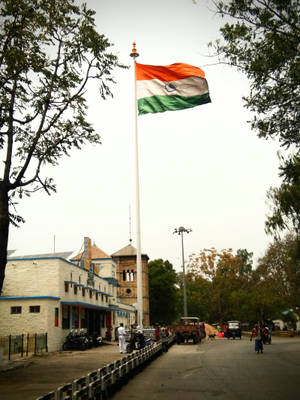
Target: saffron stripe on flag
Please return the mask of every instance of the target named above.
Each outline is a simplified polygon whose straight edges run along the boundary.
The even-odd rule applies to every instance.
[[[165,66],[159,66],[147,65],[136,63],[136,77],[137,81],[142,80],[159,79],[163,81],[172,81],[185,78],[191,76],[197,76],[205,78],[205,73],[201,68],[195,67],[188,64],[182,63],[177,63]]]

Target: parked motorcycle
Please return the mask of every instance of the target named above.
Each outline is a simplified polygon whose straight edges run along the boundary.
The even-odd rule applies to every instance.
[[[71,330],[67,336],[64,343],[62,347],[64,351],[65,350],[85,350],[88,348],[89,344],[88,338],[86,336],[83,332],[79,332],[76,330]]]
[[[95,347],[99,347],[103,342],[103,338],[95,332],[94,332],[91,336],[94,348]]]
[[[265,333],[264,331],[263,339],[262,339],[264,344],[268,344],[270,345],[272,340],[271,337],[271,332],[269,328],[265,328]]]
[[[150,338],[145,338],[145,336],[141,333],[137,332],[139,333],[135,333],[132,339],[130,339],[130,340],[126,347],[126,351],[127,353],[131,353],[134,350],[139,350],[151,344],[152,343],[152,339]]]

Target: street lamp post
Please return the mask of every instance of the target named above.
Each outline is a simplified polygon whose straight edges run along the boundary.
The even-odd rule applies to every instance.
[[[182,257],[183,277],[183,288],[184,308],[184,315],[182,316],[186,317],[188,316],[187,307],[186,285],[185,270],[184,251],[183,237],[183,233],[189,233],[193,230],[189,229],[187,229],[182,226],[177,229],[176,227],[173,233],[176,234],[181,235],[182,253]]]

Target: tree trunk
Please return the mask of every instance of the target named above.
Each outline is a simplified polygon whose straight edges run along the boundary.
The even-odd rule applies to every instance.
[[[0,181],[0,294],[1,296],[4,281],[6,264],[7,262],[7,247],[8,243],[9,225],[9,218],[8,197],[8,193],[7,188],[3,181]]]

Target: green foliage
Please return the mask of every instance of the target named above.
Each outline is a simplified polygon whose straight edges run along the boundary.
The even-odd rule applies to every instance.
[[[300,4],[298,0],[231,0],[229,1],[216,1],[217,12],[229,21],[221,29],[223,41],[219,40],[212,45],[221,62],[225,62],[236,67],[248,76],[251,86],[250,95],[244,98],[245,104],[254,114],[251,124],[252,129],[257,132],[259,137],[267,139],[277,138],[282,148],[286,150],[286,155],[281,157],[281,173],[284,183],[279,189],[270,188],[269,199],[274,202],[273,214],[268,219],[266,223],[266,231],[272,234],[291,226],[298,233],[300,232],[299,217],[299,181],[300,177],[299,164],[300,138],[299,128],[300,122],[300,60],[299,53],[300,31],[299,17],[300,13]],[[293,178],[288,172],[293,168]]]
[[[199,317],[201,321],[210,321],[211,312],[213,303],[212,300],[212,287],[211,282],[208,281],[199,276],[189,273],[186,275],[187,297],[187,304],[188,312],[189,316]]]
[[[72,148],[81,149],[85,143],[100,144],[100,137],[86,118],[87,105],[85,97],[88,81],[93,80],[98,84],[100,96],[104,99],[112,94],[109,86],[113,81],[112,72],[115,67],[121,67],[116,56],[109,51],[111,45],[106,37],[95,30],[94,11],[88,9],[84,3],[81,7],[76,6],[74,0],[2,0],[0,6],[0,149],[2,153],[2,163],[0,183],[0,293],[2,289],[6,259],[9,223],[19,224],[23,218],[15,214],[16,198],[43,189],[49,194],[56,190],[55,184],[50,177],[43,176],[41,168],[47,164],[57,165],[61,156],[69,155]]]
[[[243,321],[247,321],[247,309],[249,301],[249,281],[251,277],[252,267],[252,254],[245,249],[240,249],[234,256],[231,249],[225,249],[218,251],[214,248],[210,249],[205,249],[198,254],[200,255],[192,254],[190,257],[188,268],[190,279],[196,287],[198,286],[198,292],[203,294],[201,298],[201,303],[200,307],[205,306],[206,314],[209,322],[223,321],[235,319]],[[197,302],[197,296],[193,297]],[[199,313],[204,312],[200,308]],[[195,286],[193,291],[197,291]]]
[[[280,240],[275,240],[268,248],[264,256],[259,261],[256,272],[259,276],[260,284],[268,285],[271,288],[272,294],[270,294],[273,298],[277,296],[285,304],[285,308],[295,308],[300,305],[300,239],[297,235],[288,234],[286,237]]]
[[[245,249],[239,249],[235,256],[230,249],[219,251],[215,249],[205,249],[198,255],[194,254],[190,256],[187,285],[189,309],[193,310],[195,315],[210,322],[217,322],[236,319],[242,322],[251,322],[276,318],[284,310],[293,305],[298,305],[300,287],[299,276],[300,269],[299,264],[300,247],[295,238],[290,238],[285,242],[275,242],[270,248],[255,270],[252,269],[252,254]]]
[[[176,319],[178,312],[177,308],[178,304],[178,290],[176,286],[177,280],[177,275],[172,265],[169,261],[163,261],[162,259],[158,259],[149,262],[148,266],[149,276],[149,288],[150,310],[150,320],[151,324],[159,323],[162,324],[171,324]]]
[[[6,147],[6,158],[3,179],[8,191],[13,191],[21,197],[25,190],[28,194],[41,188],[48,192],[56,189],[51,179],[41,177],[41,167],[46,164],[57,165],[61,156],[69,154],[72,148],[81,148],[84,143],[100,144],[100,138],[86,118],[87,103],[84,97],[88,80],[95,79],[99,85],[100,95],[104,98],[111,93],[108,83],[113,82],[111,73],[113,68],[119,65],[117,57],[109,52],[110,42],[95,30],[93,11],[87,9],[85,4],[79,9],[72,0],[3,0],[1,4],[0,13],[1,17],[0,34],[0,110],[1,148]],[[29,186],[30,190],[24,188]]]
[[[297,315],[293,312],[289,312],[281,317],[283,321],[288,323],[296,327],[296,324],[298,320]]]
[[[291,230],[295,229],[296,233],[300,234],[300,157],[294,156],[292,159],[287,161],[285,167],[281,167],[281,176],[285,176],[285,182],[278,188],[271,188],[268,192],[268,198],[271,202],[272,206],[272,213],[269,217],[266,223],[266,228],[269,233],[273,232],[278,236],[279,231],[287,229]]]
[[[187,265],[186,282],[188,315],[198,317],[203,321],[212,323],[233,320],[249,323],[282,318],[282,311],[289,309],[298,310],[300,303],[300,240],[298,236],[289,234],[283,240],[275,240],[268,248],[264,256],[258,262],[257,268],[253,269],[253,254],[246,249],[239,249],[234,255],[231,249],[225,249],[218,251],[214,248],[201,250],[198,254],[192,254]],[[171,264],[160,259],[149,263],[150,314],[152,323],[164,321],[169,324],[182,314],[183,306],[183,273],[176,274]]]

